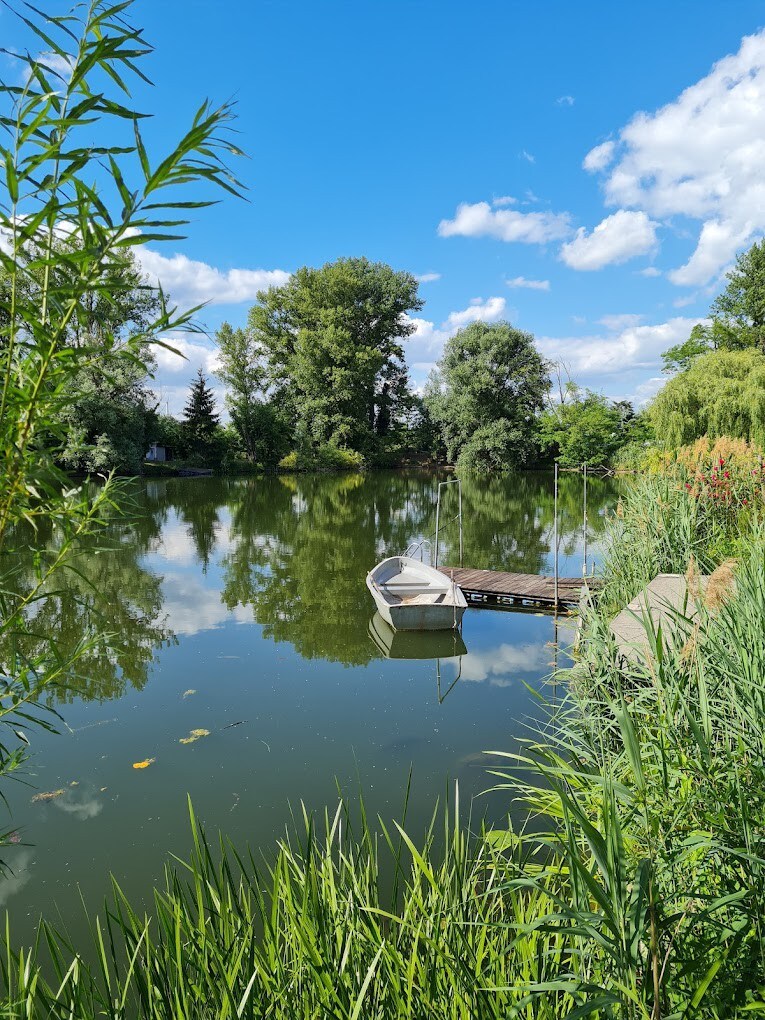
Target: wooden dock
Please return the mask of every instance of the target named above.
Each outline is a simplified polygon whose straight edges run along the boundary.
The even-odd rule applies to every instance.
[[[555,607],[555,581],[553,576],[521,574],[508,572],[466,568],[438,567],[440,571],[454,580],[464,593],[468,604],[477,607],[507,607],[522,605]],[[558,578],[558,605],[567,607],[579,605],[583,582],[582,578]],[[597,588],[599,580],[590,578],[587,583],[591,590]]]

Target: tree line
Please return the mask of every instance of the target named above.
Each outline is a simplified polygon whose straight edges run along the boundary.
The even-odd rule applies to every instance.
[[[672,377],[644,413],[579,386],[561,365],[550,365],[538,352],[532,335],[507,323],[472,323],[449,338],[424,390],[412,389],[403,348],[415,329],[422,303],[414,275],[362,258],[342,258],[317,268],[302,267],[283,285],[260,292],[242,328],[224,323],[217,332],[218,377],[224,386],[228,423],[224,425],[209,379],[199,369],[180,418],[162,414],[151,384],[157,365],[146,326],[162,317],[167,298],[145,279],[129,247],[114,251],[104,267],[104,283],[82,296],[82,307],[67,328],[64,343],[80,355],[81,370],[68,376],[56,406],[66,440],[56,448],[56,458],[66,470],[139,473],[151,443],[167,446],[175,459],[227,469],[315,469],[445,462],[481,472],[541,466],[555,459],[567,466],[610,463],[617,456],[658,443],[675,447],[704,435],[727,435],[765,443],[765,245],[763,241],[740,255],[706,321],[694,328],[686,341],[664,352],[665,371]],[[24,274],[25,300],[34,301],[46,261],[29,250],[28,263],[39,268]],[[12,281],[7,269],[0,276],[0,308]],[[64,254],[74,243],[64,237],[55,241]]]
[[[217,333],[221,379],[226,385],[231,427],[244,455],[254,463],[302,468],[369,465],[390,466],[413,460],[450,461],[469,469],[484,471],[530,467],[554,456],[571,465],[586,459],[601,463],[639,431],[639,420],[629,404],[614,402],[568,382],[556,400],[551,393],[551,365],[538,353],[533,336],[506,323],[472,323],[447,340],[444,352],[422,393],[411,389],[403,344],[417,327],[412,315],[423,307],[414,276],[362,258],[342,258],[318,268],[300,268],[285,285],[260,292],[244,327],[235,328],[226,322]]]

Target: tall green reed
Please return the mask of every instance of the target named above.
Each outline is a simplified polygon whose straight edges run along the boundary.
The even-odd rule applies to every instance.
[[[497,848],[489,838],[470,839],[455,810],[437,814],[419,848],[402,827],[381,825],[376,836],[364,816],[356,830],[343,804],[319,826],[305,814],[295,837],[282,842],[272,863],[264,866],[222,840],[213,848],[191,814],[194,849],[189,861],[168,867],[163,888],[156,892],[152,917],[136,913],[115,883],[111,907],[91,922],[95,962],[87,966],[65,935],[44,924],[35,945],[28,951],[7,951],[0,965],[7,994],[5,1016],[198,1018],[227,1017],[445,1018],[554,1017],[573,1003],[565,991],[552,990],[542,1002],[531,990],[548,984],[563,966],[561,941],[528,929],[550,905],[543,893],[509,887],[507,875],[523,873],[526,864],[521,840]],[[380,882],[380,873],[390,867],[397,873],[395,888]]]
[[[549,856],[547,865],[531,883],[536,892],[557,896],[556,910],[537,922],[566,940],[578,965],[571,979],[584,998],[577,1013],[619,1017],[740,1016],[765,1009],[765,943],[762,930],[765,853],[765,635],[765,537],[748,517],[736,538],[741,556],[734,578],[727,567],[696,588],[689,577],[689,601],[661,626],[644,614],[645,648],[639,655],[626,655],[609,628],[610,613],[598,604],[584,613],[577,662],[566,672],[570,693],[567,708],[556,716],[557,725],[512,762],[537,778],[513,785],[529,808],[545,822],[539,841]],[[637,569],[619,550],[610,562],[625,573],[611,582],[631,587],[656,552],[647,553]],[[631,524],[633,513],[642,521],[657,487],[647,482],[621,518]],[[666,488],[668,506],[680,506],[678,532],[682,535],[688,510],[682,493]],[[709,551],[693,544],[700,560]]]

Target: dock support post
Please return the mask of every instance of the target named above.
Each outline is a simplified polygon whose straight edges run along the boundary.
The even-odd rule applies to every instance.
[[[583,577],[587,577],[587,526],[588,522],[587,511],[587,492],[588,466],[586,461],[583,466]]]
[[[556,610],[559,604],[558,581],[558,474],[559,470],[558,463],[556,460],[554,467],[554,598]]]

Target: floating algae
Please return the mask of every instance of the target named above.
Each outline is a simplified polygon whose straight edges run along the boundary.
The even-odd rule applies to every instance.
[[[210,731],[203,728],[191,729],[189,736],[184,738],[180,738],[179,742],[183,744],[190,744],[201,738],[209,735]]]
[[[66,791],[62,788],[57,790],[48,792],[42,792],[37,794],[32,797],[32,803],[39,802],[45,802],[53,800],[64,795]]]
[[[144,769],[148,767],[157,760],[154,758],[149,758],[132,764],[133,769]]]

